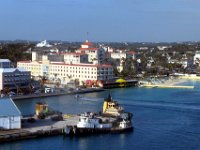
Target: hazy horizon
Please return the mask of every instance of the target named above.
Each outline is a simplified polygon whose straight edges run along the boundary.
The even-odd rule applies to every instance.
[[[0,16],[1,20],[0,25],[0,40],[15,40],[19,39],[31,41],[53,40],[57,40],[73,42],[85,41],[87,38],[91,41],[108,42],[177,42],[200,41],[200,32],[199,28],[200,24],[200,9],[198,8],[200,1],[196,0],[167,0],[169,1],[161,0],[126,0],[122,1],[116,0],[97,0],[95,1],[89,0],[23,0],[8,0],[0,2]]]

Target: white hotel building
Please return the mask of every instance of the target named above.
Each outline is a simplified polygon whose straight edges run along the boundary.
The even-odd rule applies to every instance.
[[[70,79],[74,79],[72,80],[78,79],[79,81],[96,80],[108,80],[113,78],[113,68],[111,65],[99,64],[68,64],[60,62],[51,62],[47,60],[45,61],[39,61],[41,62],[33,61],[21,61],[17,63],[18,67],[20,67],[24,68],[28,70],[32,73],[33,76],[46,76],[50,79],[55,77],[55,76],[64,82]]]

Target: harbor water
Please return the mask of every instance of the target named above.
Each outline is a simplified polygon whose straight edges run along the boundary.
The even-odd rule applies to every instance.
[[[115,99],[128,111],[133,113],[134,132],[117,134],[104,134],[80,137],[72,137],[74,138],[60,136],[39,138],[37,139],[32,139],[0,144],[0,150],[46,150],[44,149],[53,150],[63,150],[67,149],[74,150],[102,150],[100,149],[108,150],[112,149],[119,150],[139,149],[143,150],[168,149],[173,149],[177,150],[184,149],[186,150],[191,149],[200,149],[200,82],[188,81],[184,85],[194,85],[196,89],[176,89],[142,88],[128,88],[114,89],[110,90],[113,99]],[[81,94],[79,100],[72,95],[50,97],[39,99],[32,99],[20,100],[14,101],[24,115],[29,115],[34,113],[35,102],[46,102],[52,109],[59,110],[66,114],[76,114],[84,112],[98,112],[102,110],[103,98],[107,96],[108,91],[104,91],[104,92]]]

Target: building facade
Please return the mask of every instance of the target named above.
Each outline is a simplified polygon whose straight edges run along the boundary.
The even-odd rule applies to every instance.
[[[88,55],[83,53],[64,53],[62,54],[64,57],[64,62],[67,64],[74,64],[87,63],[88,61]]]
[[[29,70],[32,74],[33,75],[41,76],[45,76],[50,79],[55,77],[55,76],[61,80],[61,81],[65,82],[70,79],[73,80],[85,81],[90,80],[108,80],[113,78],[113,67],[110,65],[96,64],[68,64],[60,62],[41,62],[40,62],[21,61],[17,63],[18,67],[23,68]]]
[[[200,65],[200,51],[196,51],[196,52],[193,59],[193,64],[197,64]]]
[[[105,57],[105,49],[101,48],[99,48],[95,47],[93,43],[92,43],[87,40],[86,39],[86,43],[85,41],[77,51],[76,49],[76,53],[84,53],[88,55],[88,62],[92,62],[97,60],[99,62],[97,63],[102,63]]]
[[[15,90],[21,88],[27,88],[29,86],[30,82],[31,76],[30,72],[22,68],[13,68],[10,67],[6,68],[0,68],[0,90],[8,89],[11,90]],[[1,59],[0,61],[2,61]]]
[[[125,58],[123,59],[130,58],[135,59],[135,55],[136,53],[132,51],[124,52],[121,51],[117,52],[112,52],[110,53],[110,57],[113,59],[120,59]]]
[[[15,104],[12,100],[13,99],[7,98],[1,98],[0,101],[0,128],[3,129],[20,129],[21,127],[21,117],[22,117],[21,113]]]
[[[8,59],[0,59],[0,68],[11,68],[12,66],[12,62]]]

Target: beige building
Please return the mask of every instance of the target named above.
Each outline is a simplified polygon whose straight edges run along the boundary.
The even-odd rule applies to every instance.
[[[58,78],[64,83],[70,80],[73,80],[78,79],[79,81],[96,80],[105,80],[112,79],[113,77],[113,68],[111,65],[97,64],[68,64],[61,62],[51,62],[47,60],[44,60],[40,62],[32,61],[34,62],[28,61],[21,61],[17,63],[17,66],[29,70],[33,76],[46,76],[50,79],[55,77],[56,76]]]

